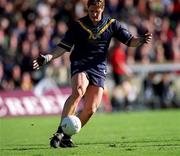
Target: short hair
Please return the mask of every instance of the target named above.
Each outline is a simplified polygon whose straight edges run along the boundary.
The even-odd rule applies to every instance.
[[[89,9],[90,5],[96,5],[102,8],[104,8],[105,4],[105,0],[88,0],[88,1],[87,5]]]

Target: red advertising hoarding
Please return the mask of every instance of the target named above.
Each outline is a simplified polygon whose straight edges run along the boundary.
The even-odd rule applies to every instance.
[[[13,116],[22,116],[41,115],[52,115],[61,114],[62,109],[65,101],[71,92],[71,89],[69,88],[62,88],[64,89],[60,89],[58,92],[50,91],[47,92],[42,95],[35,95],[33,91],[20,91],[22,90],[17,91],[5,92],[0,92],[0,117]]]

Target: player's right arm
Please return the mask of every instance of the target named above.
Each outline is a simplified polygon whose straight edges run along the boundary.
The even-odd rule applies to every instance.
[[[63,38],[57,46],[56,48],[52,49],[49,53],[45,55],[41,55],[36,59],[33,61],[33,69],[38,69],[42,66],[46,64],[52,60],[63,55],[64,53],[69,51],[70,52],[73,46],[76,41],[76,38],[74,38],[78,35],[76,34],[77,30],[77,24],[75,21],[70,27]]]
[[[41,54],[38,58],[33,61],[33,69],[38,69],[42,66],[46,64],[52,60],[58,57],[59,57],[64,54],[67,50],[59,46],[55,47],[57,48],[52,49],[52,50],[49,54],[43,55]]]

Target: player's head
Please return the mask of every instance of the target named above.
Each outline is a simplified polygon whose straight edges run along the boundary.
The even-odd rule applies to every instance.
[[[87,7],[88,5],[88,13],[90,18],[93,22],[97,22],[101,20],[102,14],[104,10],[105,4],[105,0],[88,0]]]
[[[105,6],[105,0],[88,0],[87,4],[89,9],[90,5],[95,5],[101,7],[99,8],[104,8]]]

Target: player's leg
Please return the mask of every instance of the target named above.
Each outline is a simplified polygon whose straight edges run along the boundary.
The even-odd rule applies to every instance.
[[[84,95],[86,91],[87,87],[89,83],[89,82],[85,73],[81,72],[83,73],[78,73],[73,76],[72,79],[72,93],[66,101],[62,112],[61,119],[62,119],[66,116],[70,115],[74,115],[76,111],[77,106],[79,103],[81,99]]]
[[[80,119],[83,127],[85,125],[90,118],[96,111],[101,102],[102,97],[103,93],[103,89],[104,88],[93,85],[89,85],[86,91],[84,100],[85,104],[84,102],[84,107],[83,109],[78,116]]]
[[[87,80],[86,74],[82,72],[83,73],[78,73],[73,76],[72,79],[72,93],[66,101],[63,108],[61,121],[65,116],[70,115],[74,115],[75,112],[78,104],[85,93],[88,85],[89,83],[88,78]],[[56,148],[60,146],[63,147],[72,147],[73,145],[73,144],[70,137],[67,136],[62,134],[63,132],[61,126],[59,126],[57,131],[53,138],[51,139],[50,143],[51,147],[52,147]],[[64,139],[61,138],[63,137]],[[61,123],[60,121],[60,125]],[[61,143],[60,141],[61,139]],[[65,137],[67,138],[64,138]]]
[[[78,116],[80,119],[83,127],[85,125],[90,118],[96,111],[101,101],[101,100],[103,93],[103,89],[102,87],[98,87],[93,85],[89,85],[87,89],[85,95],[85,100],[84,98],[85,102],[84,107],[82,111]],[[71,137],[70,137],[66,135],[65,134],[60,143],[61,148],[62,147],[72,147],[76,146],[72,143]]]

